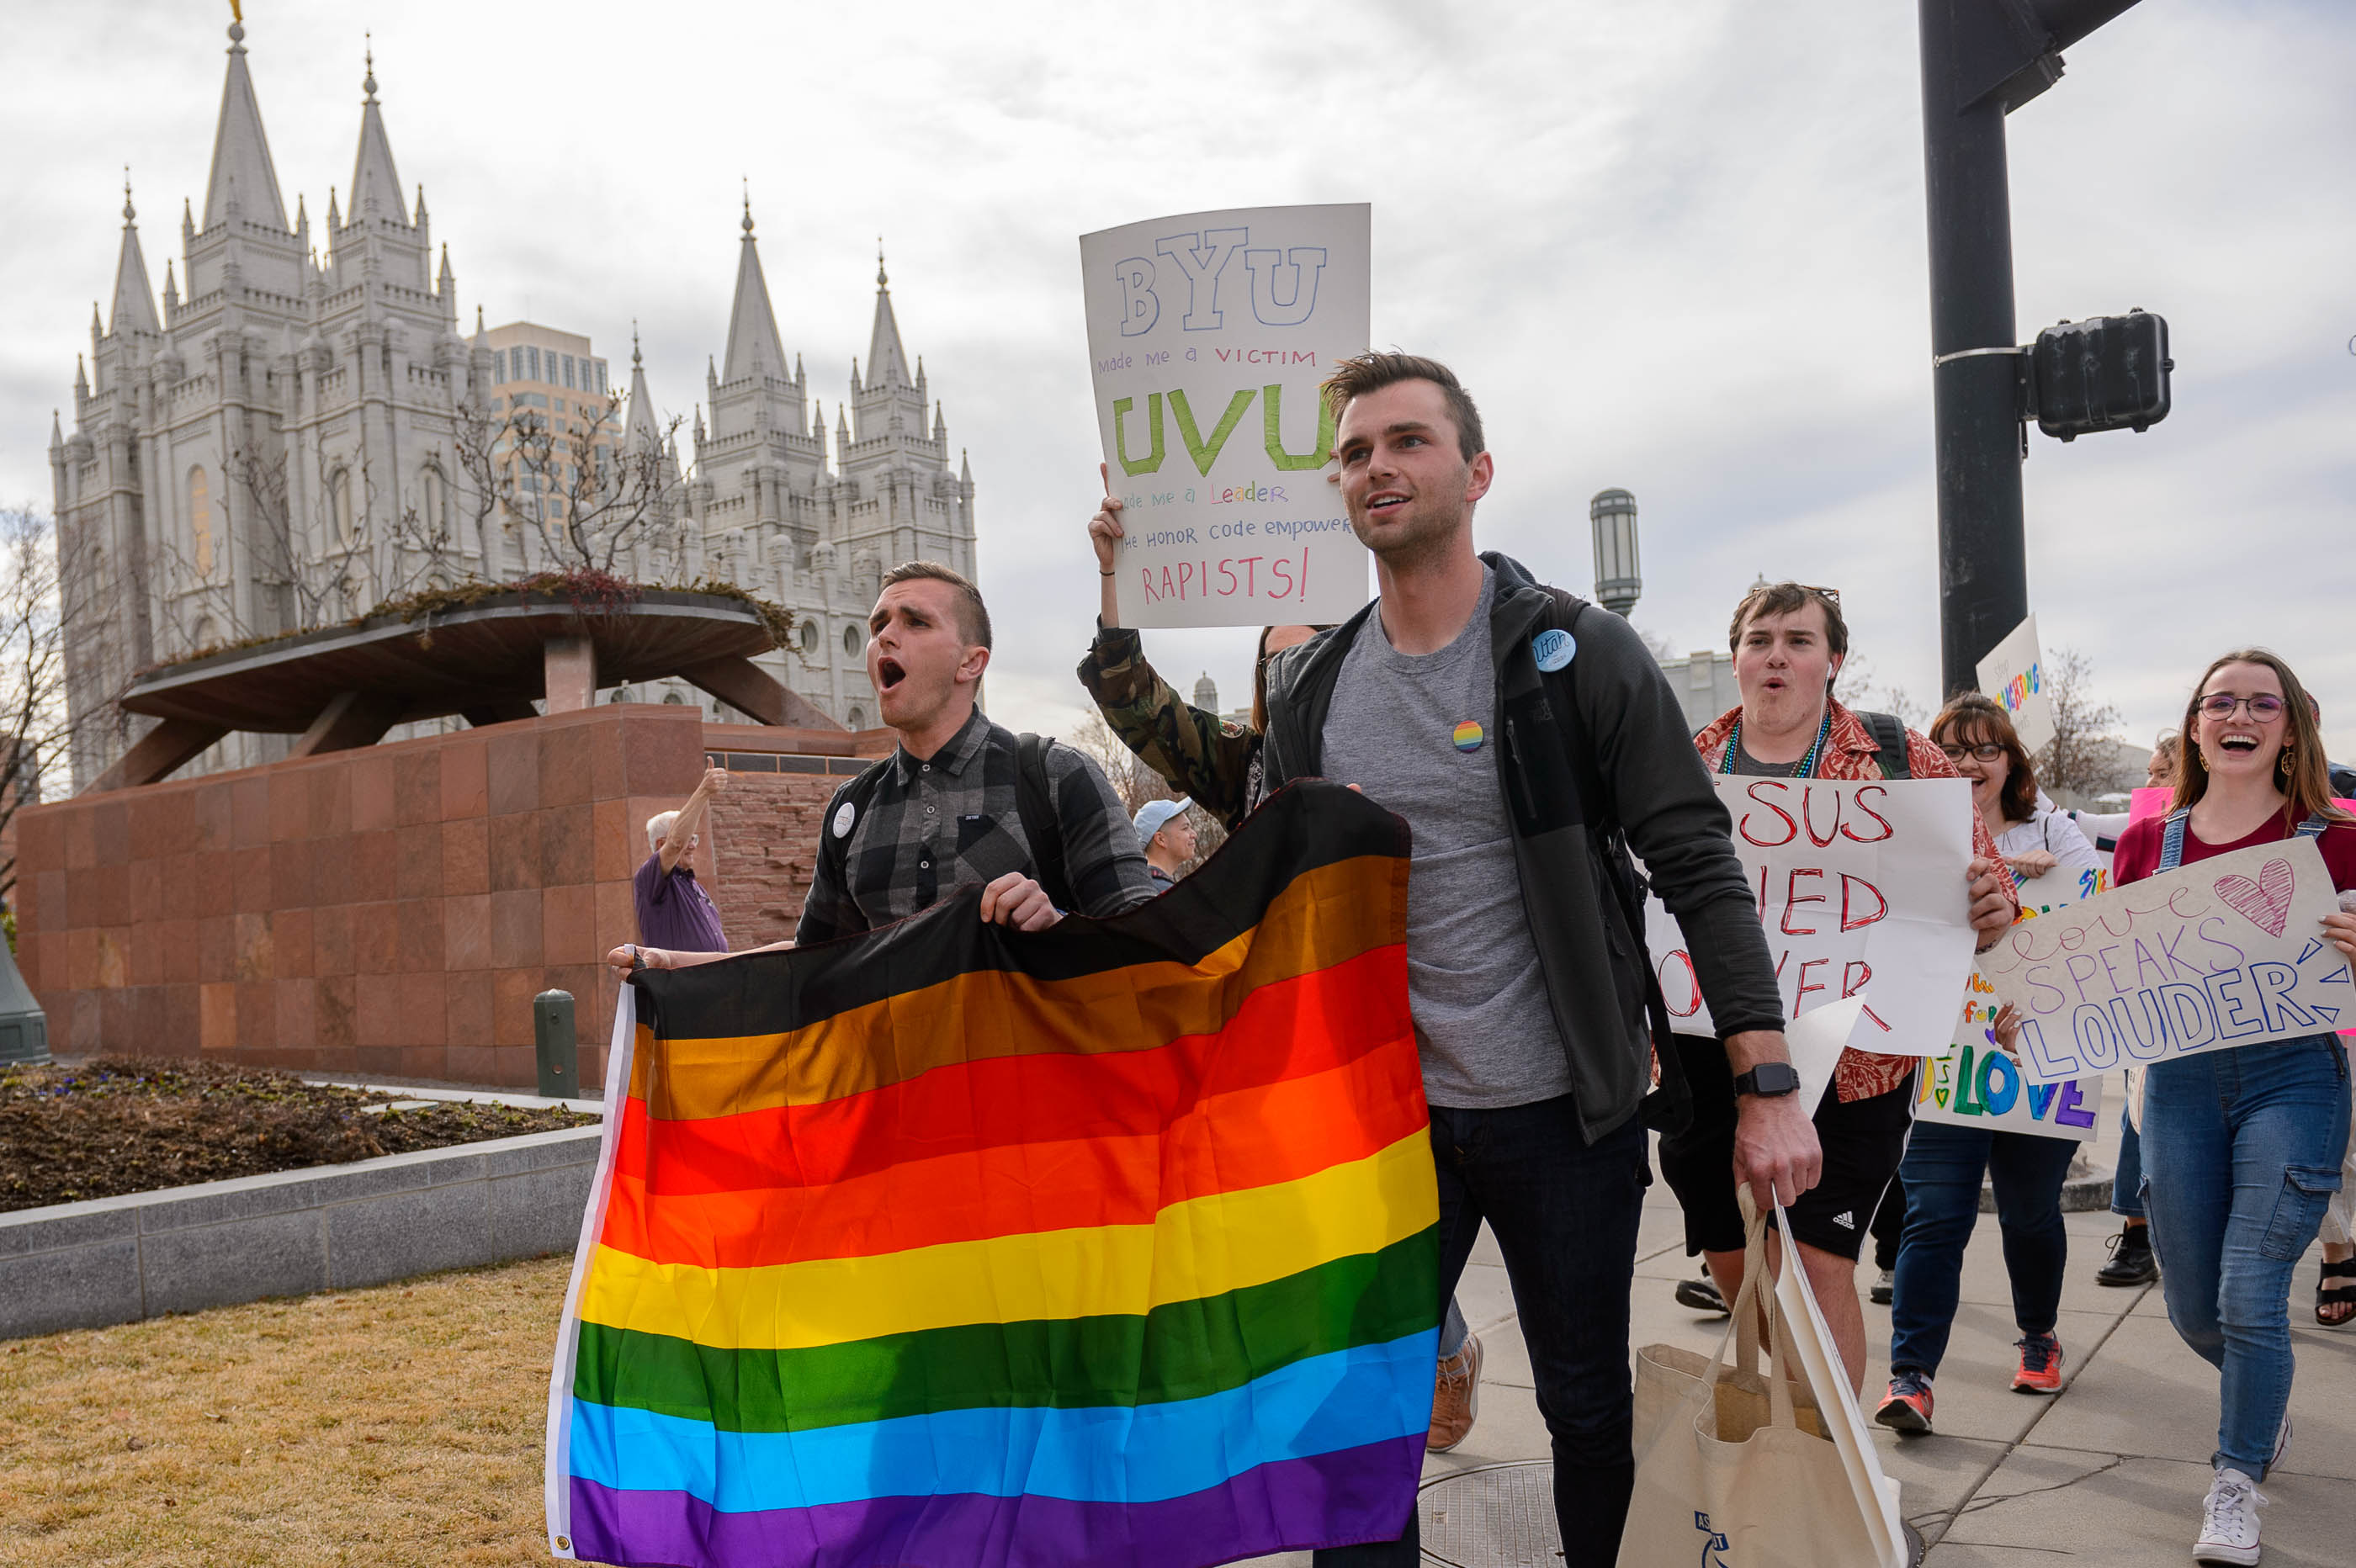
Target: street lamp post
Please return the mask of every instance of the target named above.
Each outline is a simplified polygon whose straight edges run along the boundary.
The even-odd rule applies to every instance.
[[[1609,488],[1597,493],[1590,500],[1590,517],[1594,547],[1594,585],[1597,601],[1612,613],[1627,618],[1640,596],[1642,585],[1638,543],[1637,507],[1633,495],[1625,489]]]

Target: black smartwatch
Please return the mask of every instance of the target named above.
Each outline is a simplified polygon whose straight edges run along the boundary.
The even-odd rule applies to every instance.
[[[1800,1086],[1800,1079],[1794,1068],[1787,1062],[1766,1062],[1734,1077],[1733,1089],[1736,1095],[1753,1094],[1764,1097],[1778,1097],[1796,1093]]]

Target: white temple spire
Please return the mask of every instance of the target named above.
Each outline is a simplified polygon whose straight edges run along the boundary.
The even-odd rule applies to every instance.
[[[910,385],[907,362],[890,295],[882,242],[879,236],[877,292],[870,350],[866,359],[866,387],[894,388]]]
[[[242,45],[244,28],[239,21],[230,27],[230,57],[209,175],[204,227],[209,229],[226,219],[233,191],[248,219],[286,229],[286,218]]]
[[[733,383],[753,375],[756,367],[763,374],[784,378],[787,367],[758,253],[747,193],[741,226],[740,261],[723,367],[723,380]]]
[[[407,225],[410,219],[376,95],[377,82],[373,75],[372,38],[367,49],[362,123],[353,174],[351,212],[356,219],[369,216],[372,203],[379,214]]]
[[[109,333],[114,335],[127,331],[160,336],[162,330],[137,235],[127,167],[123,212],[124,221]]]

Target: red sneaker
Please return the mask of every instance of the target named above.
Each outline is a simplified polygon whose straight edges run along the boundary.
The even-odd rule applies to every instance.
[[[2019,1352],[2019,1366],[2011,1383],[2013,1391],[2032,1393],[2057,1393],[2062,1385],[2062,1349],[2053,1334],[2029,1334],[2017,1343]]]
[[[1931,1378],[1920,1372],[1910,1370],[1897,1372],[1890,1381],[1886,1398],[1874,1415],[1876,1422],[1903,1435],[1926,1435],[1932,1432],[1933,1398]]]

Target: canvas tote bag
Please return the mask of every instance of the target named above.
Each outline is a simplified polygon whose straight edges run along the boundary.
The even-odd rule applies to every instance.
[[[1708,1358],[1665,1344],[1644,1347],[1637,1356],[1633,1439],[1638,1462],[1631,1509],[1618,1563],[1624,1568],[1905,1568],[1909,1556],[1898,1514],[1898,1485],[1881,1475],[1870,1436],[1801,1269],[1790,1268],[1766,1290],[1764,1216],[1752,1216],[1747,1239],[1745,1282],[1717,1353]],[[1760,1369],[1758,1323],[1762,1306],[1769,1328],[1770,1362]]]

